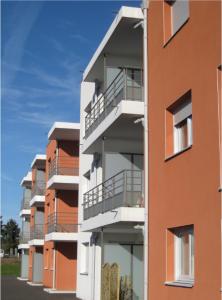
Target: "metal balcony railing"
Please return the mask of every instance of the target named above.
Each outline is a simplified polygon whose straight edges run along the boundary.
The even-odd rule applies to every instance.
[[[19,240],[20,244],[27,244],[30,239],[30,231],[24,231],[20,233]]]
[[[143,101],[142,80],[142,71],[138,69],[131,69],[122,69],[113,81],[92,107],[90,111],[85,118],[85,136],[88,137],[97,127],[113,109],[113,108],[117,106],[121,100],[138,101]]]
[[[31,196],[29,197],[24,197],[21,201],[21,205],[20,210],[26,209],[30,209],[30,204]]]
[[[143,199],[143,171],[137,170],[123,170],[94,188],[84,194],[83,202],[84,214],[84,220],[88,219],[97,215],[111,210],[120,207],[143,207],[144,204]]]
[[[49,215],[48,218],[47,229],[47,233],[58,232],[77,232],[78,230],[78,215],[77,213],[61,212],[57,212],[59,213],[54,213]]]
[[[59,175],[78,176],[79,174],[79,166],[77,158],[64,156],[59,156],[57,157],[56,157],[50,162],[49,167],[49,178],[50,178],[55,175]]]
[[[30,237],[31,241],[33,239],[43,239],[44,237],[44,224],[36,224],[30,227]]]
[[[32,189],[32,198],[37,195],[45,195],[46,184],[45,180],[38,180],[34,182]]]

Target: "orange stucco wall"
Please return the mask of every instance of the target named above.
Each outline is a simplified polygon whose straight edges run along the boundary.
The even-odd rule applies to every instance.
[[[44,243],[43,262],[43,284],[45,287],[52,288],[53,286],[53,256],[54,242],[49,241]]]
[[[76,276],[77,254],[77,244],[74,242],[54,242],[45,242],[44,247],[44,266],[43,285],[49,288],[53,288],[53,276],[55,276],[55,288],[58,290],[76,290]],[[45,233],[47,233],[47,228],[48,216],[56,212],[58,213],[57,217],[57,221],[61,223],[64,222],[69,222],[78,223],[78,191],[66,190],[46,190],[45,213]],[[46,178],[48,178],[50,162],[55,158],[56,152],[56,147],[58,147],[58,163],[60,167],[74,167],[78,168],[79,164],[79,145],[77,142],[69,141],[57,141],[53,140],[48,143],[46,152],[47,156],[46,173]],[[53,274],[54,262],[54,250],[55,252],[55,274]],[[67,213],[71,213],[70,217],[65,214]]]
[[[149,300],[217,300],[221,299],[221,275],[220,271],[221,257],[220,209],[219,174],[218,106],[217,89],[217,69],[221,62],[221,29],[220,1],[189,1],[189,18],[182,28],[164,46],[164,8],[163,1],[150,0],[148,14],[148,79],[148,94],[149,156],[149,259],[149,286],[148,290]],[[167,247],[172,248],[167,229],[190,224],[194,224],[194,287],[188,288],[165,286],[164,281],[171,280],[172,268],[165,267],[172,261],[172,257],[167,257]],[[166,135],[169,131],[166,127],[166,109],[191,88],[192,94],[193,143],[190,149],[170,159],[166,160],[169,145],[166,145]]]
[[[56,288],[59,290],[76,290],[76,286],[77,266],[77,243],[68,243],[58,242],[60,243],[56,243]]]
[[[28,276],[28,280],[31,281],[32,281],[32,274],[33,274],[32,270],[33,262],[33,254],[35,251],[35,247],[31,246],[30,245],[29,252],[29,263]]]

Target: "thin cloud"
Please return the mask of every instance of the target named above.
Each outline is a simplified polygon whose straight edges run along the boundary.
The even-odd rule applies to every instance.
[[[85,37],[85,36],[78,34],[70,34],[70,38],[74,39],[82,43],[89,44],[90,44],[90,40]]]
[[[1,179],[1,180],[9,182],[11,182],[15,180],[11,177],[3,173],[0,175]]]
[[[19,3],[19,2],[14,5],[12,12],[12,16],[11,21],[13,25],[10,37],[8,39],[5,43],[2,49],[2,62],[6,64],[10,64],[15,66],[15,69],[20,68],[21,62],[24,52],[24,48],[28,37],[34,24],[37,19],[42,7],[43,3],[39,2],[35,2],[35,4],[31,3]],[[2,74],[3,74],[2,81],[4,87],[10,87],[16,75],[16,70],[6,70],[8,69],[3,67],[6,65],[2,64],[3,69]],[[6,19],[5,21],[3,17],[3,25],[1,26],[5,26]]]

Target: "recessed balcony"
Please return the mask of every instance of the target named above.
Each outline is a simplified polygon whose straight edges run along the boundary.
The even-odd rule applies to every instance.
[[[144,217],[143,180],[143,171],[139,170],[124,170],[120,172],[84,194],[83,204],[84,220],[82,228],[85,231],[107,225],[110,223],[123,222],[144,222]],[[109,216],[111,211],[111,217]]]
[[[30,239],[29,244],[31,245],[38,246],[42,246],[44,243],[44,224],[35,224],[30,227]]]
[[[47,234],[45,237],[46,241],[52,240],[57,241],[76,241],[78,237],[78,215],[77,213],[63,212],[59,212],[51,214],[48,216],[47,229]]]
[[[79,179],[79,169],[78,160],[74,159],[73,157],[61,156],[57,156],[50,162],[49,167],[49,172],[47,186],[48,189],[55,189],[72,190],[76,190],[78,189]]]
[[[43,206],[45,201],[45,192],[46,184],[45,180],[36,180],[33,185],[32,190],[32,197],[30,202],[30,206]]]
[[[30,215],[31,214],[30,205],[30,199],[31,201],[30,197],[23,197],[22,201],[21,202],[20,213],[20,217],[27,215]]]
[[[20,234],[19,238],[19,242],[18,249],[27,249],[29,248],[29,244],[28,243],[30,240],[30,231],[22,231]]]

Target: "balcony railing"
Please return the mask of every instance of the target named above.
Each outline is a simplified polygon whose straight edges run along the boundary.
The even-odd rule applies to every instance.
[[[44,237],[44,224],[36,224],[32,226],[31,225],[30,232],[30,237],[31,241],[33,239],[43,239]]]
[[[32,188],[32,198],[37,195],[45,195],[46,184],[45,180],[39,180],[35,181],[35,182]]]
[[[30,204],[31,196],[29,197],[24,197],[21,202],[21,206],[20,210],[26,209],[30,209]]]
[[[97,215],[111,210],[120,207],[143,207],[143,171],[137,170],[123,170],[104,182],[84,194],[83,204],[84,210],[84,220],[88,219]]]
[[[74,157],[61,156],[57,156],[59,157],[56,157],[50,162],[49,167],[49,178],[50,178],[55,175],[61,175],[74,176],[78,176],[79,174],[79,169],[78,160],[74,159]]]
[[[61,212],[57,212],[59,213],[54,213],[49,215],[48,217],[47,230],[48,233],[57,232],[77,232],[78,230],[78,215],[77,213]]]
[[[19,238],[20,245],[21,244],[27,244],[30,239],[30,231],[23,231],[25,232],[21,232]]]
[[[92,107],[90,111],[86,116],[85,121],[85,136],[88,137],[97,127],[105,118],[118,104],[121,100],[138,101],[143,101],[142,94],[143,94],[142,89],[142,71],[138,69],[122,69],[113,81],[102,95],[101,95],[97,101]]]

